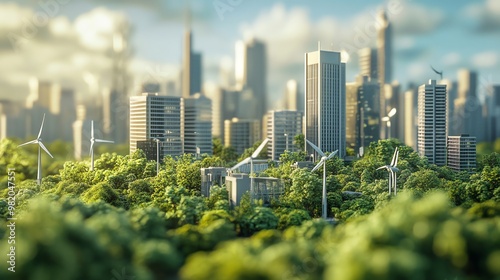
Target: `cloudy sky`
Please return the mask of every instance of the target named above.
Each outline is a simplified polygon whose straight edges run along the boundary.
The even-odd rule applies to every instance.
[[[368,46],[375,46],[377,14],[380,9],[386,9],[394,30],[394,78],[406,87],[407,82],[423,83],[430,78],[437,78],[428,65],[443,70],[446,78],[456,79],[456,71],[461,68],[470,68],[479,71],[481,88],[490,83],[500,84],[500,0],[464,0],[444,1],[422,0],[396,0],[384,1],[362,0],[345,1],[319,0],[306,1],[300,0],[277,1],[263,0],[191,0],[191,23],[194,34],[194,49],[203,53],[204,79],[205,84],[217,84],[220,79],[220,69],[233,66],[234,60],[235,41],[253,36],[267,42],[269,65],[269,89],[271,101],[281,96],[286,80],[293,78],[302,83],[304,52],[316,50],[318,40],[324,49],[348,51],[350,56],[347,66],[347,80],[352,81],[358,71],[356,50]],[[135,86],[144,81],[158,80],[162,82],[177,79],[181,62],[182,37],[186,21],[186,1],[159,0],[29,0],[0,1],[0,98],[22,100],[28,95],[28,81],[32,76],[74,87],[80,99],[94,95],[97,88],[109,87],[110,49],[114,30],[127,22],[131,27],[130,44],[132,52],[129,67]]]

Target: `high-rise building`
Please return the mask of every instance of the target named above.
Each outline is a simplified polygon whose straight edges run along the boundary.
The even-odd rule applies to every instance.
[[[458,134],[454,130],[456,125],[454,121],[454,112],[455,100],[457,99],[458,95],[458,82],[447,79],[444,79],[439,82],[441,84],[445,84],[447,88],[447,92],[448,96],[447,98],[448,114],[447,112],[448,118],[448,135],[454,135]]]
[[[441,166],[446,165],[447,126],[447,100],[446,85],[437,84],[435,80],[429,80],[429,83],[421,85],[418,90],[418,151],[420,155],[428,158],[429,163]]]
[[[391,83],[392,79],[392,26],[388,19],[386,12],[382,11],[379,15],[378,20],[379,26],[378,30],[377,43],[378,71],[378,79],[381,84],[386,84]]]
[[[277,110],[275,111],[269,111],[267,117],[267,136],[270,140],[268,144],[268,158],[275,160],[279,160],[281,154],[286,150],[290,152],[295,152],[302,149],[297,149],[294,144],[294,136],[304,133],[302,131],[303,126],[302,124],[303,112],[290,110]]]
[[[182,83],[182,97],[186,98],[201,92],[202,80],[202,57],[201,53],[197,53],[193,51],[192,45],[193,43],[191,30],[190,29],[185,32],[183,55]]]
[[[500,85],[491,85],[487,87],[486,94],[486,100],[485,104],[486,110],[486,141],[492,142],[500,138]]]
[[[346,141],[347,147],[353,148],[357,154],[360,148],[369,146],[369,142],[379,141],[380,121],[379,115],[380,110],[379,103],[380,99],[379,96],[380,92],[379,83],[376,81],[370,80],[368,76],[358,76],[355,82],[346,84]]]
[[[74,150],[74,155],[75,159],[80,160],[82,159],[83,155],[87,155],[90,150],[90,140],[91,136],[90,133],[91,125],[91,121],[87,118],[86,114],[87,114],[85,106],[80,104],[76,106],[76,119],[72,125],[73,138]],[[97,136],[100,132],[102,136],[102,131],[96,129]],[[97,137],[95,138],[101,138]]]
[[[236,44],[235,51],[235,77],[237,89],[247,92],[249,97],[245,99],[258,101],[251,104],[247,103],[245,106],[252,115],[248,116],[241,116],[244,118],[257,119],[261,120],[263,116],[267,113],[267,66],[266,47],[264,43],[256,39],[252,39],[245,42],[239,40]]]
[[[103,104],[102,108],[103,124],[103,129],[106,139],[112,139],[116,143],[126,143],[128,136],[128,123],[129,119],[127,117],[129,114],[129,104],[128,104],[124,94],[115,90],[103,89]]]
[[[158,94],[153,94],[143,93],[141,96],[130,96],[130,153],[133,153],[137,148],[137,141],[151,140],[155,138],[160,140],[163,153],[161,156],[162,158],[167,155],[176,156],[183,154],[184,118],[184,100],[179,97],[162,96]]]
[[[222,88],[218,86],[213,85],[209,86],[205,86],[204,89],[205,94],[212,102],[212,131],[213,137],[217,137],[221,139],[222,142],[224,142],[224,121],[238,116],[238,111],[240,91],[233,89]]]
[[[254,143],[261,140],[260,120],[243,120],[236,118],[229,120],[225,120],[224,144],[225,146],[234,148],[236,153],[241,155],[246,149],[252,147]]]
[[[360,74],[361,77],[365,76],[369,77],[372,81],[374,81],[378,79],[378,63],[377,50],[373,48],[364,48],[358,51],[359,60]]]
[[[338,150],[338,157],[344,158],[346,151],[346,99],[345,63],[341,63],[341,54],[338,52],[326,51],[319,49],[318,51],[307,53],[305,55],[305,138],[317,146],[324,152],[332,152]],[[308,154],[317,153],[308,145],[306,147]]]
[[[417,106],[418,102],[418,89],[410,89],[405,92],[403,97],[404,103],[403,109],[401,113],[404,115],[404,122],[403,120],[404,128],[404,143],[408,146],[412,147],[415,150],[417,150],[417,144],[418,124],[417,119],[418,121],[418,110]]]
[[[25,134],[26,130],[25,126],[26,122],[25,116],[26,114],[25,110],[22,105],[8,100],[0,100],[0,140],[8,137],[12,138],[15,137],[23,139],[26,138]]]
[[[213,155],[212,136],[212,103],[210,99],[198,93],[190,97],[184,99],[184,152],[195,155],[204,154]]]
[[[303,112],[304,110],[304,101],[303,103],[304,98],[300,92],[299,84],[297,80],[289,80],[286,85],[284,97],[284,109],[287,110],[291,110]]]
[[[454,112],[453,119],[449,122],[455,135],[468,134],[477,138],[478,141],[483,141],[485,132],[484,129],[484,125],[479,125],[483,123],[482,112],[482,105],[481,105],[477,95],[477,73],[466,69],[461,69],[458,73],[458,97],[455,101],[454,106]]]
[[[447,147],[448,151],[447,158],[447,166],[453,170],[458,171],[464,171],[473,172],[476,167],[476,137],[470,136],[465,134],[460,136],[448,136],[447,141]]]
[[[73,89],[67,88],[62,88],[60,93],[59,104],[55,106],[57,106],[57,115],[59,123],[59,135],[60,139],[64,141],[69,142],[73,141],[72,125],[76,118],[76,111],[75,94]]]

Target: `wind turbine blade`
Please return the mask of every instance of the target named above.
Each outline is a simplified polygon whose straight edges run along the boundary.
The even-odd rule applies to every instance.
[[[306,139],[307,144],[309,144],[317,153],[323,157],[326,155],[314,144],[308,140]]]
[[[106,140],[99,139],[95,139],[95,142],[102,143],[114,143],[114,141]]]
[[[375,170],[380,170],[386,168],[386,166],[383,166],[378,168]]]
[[[38,140],[41,136],[43,128],[45,116],[45,114],[44,114],[42,119],[42,123],[40,128],[39,133],[37,137]]]
[[[250,163],[251,158],[249,157],[245,159],[231,168],[230,171],[233,171],[237,169],[243,165],[248,163],[249,161]]]
[[[313,172],[320,168],[323,163],[324,165],[325,160],[322,158],[318,164],[310,171]]]
[[[266,138],[259,146],[254,152],[251,156],[253,158],[257,158],[260,153],[268,142],[269,140],[269,138]]]
[[[37,140],[33,140],[19,145],[17,146],[19,147],[24,146],[30,144],[36,144],[37,142]]]
[[[397,113],[397,109],[395,108],[391,109],[392,110],[388,113],[388,117],[392,117]]]
[[[398,162],[399,154],[399,149],[397,149],[396,159],[395,160],[395,165],[394,163],[393,167],[396,167]]]
[[[89,155],[93,155],[92,154],[94,143],[94,141],[91,141],[90,149],[89,154]]]
[[[385,122],[389,121],[390,119],[390,118],[386,116],[387,117],[383,117],[381,120]]]
[[[91,138],[94,138],[94,123],[92,119],[91,122]]]
[[[325,159],[328,160],[335,156],[338,152],[338,150],[337,150],[333,152]]]
[[[53,158],[53,157],[48,150],[40,140],[38,143],[43,150],[52,158]]]
[[[394,152],[393,157],[394,158],[392,158],[390,166],[395,166],[396,162],[397,163],[396,159],[398,151],[398,150],[397,146]]]

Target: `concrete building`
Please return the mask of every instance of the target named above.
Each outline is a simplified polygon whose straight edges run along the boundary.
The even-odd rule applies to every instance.
[[[347,147],[354,149],[355,153],[359,153],[359,149],[362,147],[368,147],[371,142],[379,140],[380,128],[380,120],[379,116],[380,112],[379,101],[380,88],[378,82],[370,80],[368,76],[358,76],[354,83],[348,83],[346,86],[346,143]]]
[[[224,126],[225,130],[224,135],[225,135],[224,144],[225,146],[229,146],[234,148],[236,153],[241,155],[246,149],[252,147],[255,142],[262,140],[261,138],[260,121],[258,120],[243,120],[236,118],[229,120],[225,120],[225,124]]]
[[[388,19],[386,11],[382,11],[378,17],[378,22],[377,47],[378,69],[378,79],[381,84],[387,84],[391,83],[392,79],[392,69],[393,65],[392,60],[392,26]]]
[[[215,85],[205,86],[204,90],[205,94],[212,102],[212,131],[213,137],[217,137],[220,138],[222,143],[224,143],[224,121],[229,120],[238,116],[238,111],[240,92],[235,89],[222,88]]]
[[[282,183],[279,178],[265,177],[255,177],[253,185],[254,187],[254,199],[262,200],[265,205],[269,205],[273,199],[278,199],[284,192],[284,188]],[[252,178],[250,178],[248,174],[231,174],[230,176],[226,176],[226,185],[229,195],[230,205],[233,207],[239,205],[242,197],[244,193],[250,193],[251,183]]]
[[[453,170],[458,171],[463,171],[474,172],[476,165],[476,137],[471,136],[467,135],[462,135],[460,136],[448,136],[447,141],[447,147],[448,151],[447,158],[447,166]]]
[[[486,120],[486,141],[490,142],[494,142],[496,140],[500,138],[500,85],[491,85],[487,87],[485,100]]]
[[[209,197],[210,195],[211,188],[214,186],[223,186],[225,183],[225,179],[227,175],[227,168],[223,167],[210,167],[208,168],[201,168],[201,194],[205,196],[205,197]]]
[[[455,130],[457,125],[454,119],[455,103],[456,98],[457,100],[458,94],[458,82],[447,79],[444,79],[439,82],[439,84],[445,84],[446,86],[448,95],[447,100],[447,107],[448,113],[447,111],[448,121],[448,135],[457,135],[457,133]]]
[[[279,160],[281,154],[286,150],[290,152],[295,152],[303,149],[297,149],[294,144],[294,136],[304,133],[302,132],[303,124],[302,126],[303,113],[298,111],[288,110],[278,110],[276,111],[269,111],[267,118],[267,136],[270,140],[267,147],[268,157],[272,160]]]
[[[358,74],[362,77],[365,76],[369,77],[370,80],[374,81],[378,81],[378,63],[377,50],[373,48],[364,48],[358,51],[360,74]]]
[[[447,101],[446,85],[437,84],[435,80],[429,80],[430,83],[421,85],[418,90],[418,151],[420,155],[428,158],[429,163],[441,166],[446,165],[447,117],[446,111]]]
[[[241,100],[248,100],[241,109],[248,109],[251,115],[238,115],[239,118],[257,119],[262,121],[262,117],[267,113],[267,62],[266,47],[264,43],[256,39],[252,39],[245,41],[238,41],[235,46],[235,79],[237,89],[242,91],[242,95]],[[258,101],[256,102],[250,102],[251,101]]]
[[[130,96],[130,153],[133,153],[137,148],[137,142],[156,138],[161,141],[163,154],[161,158],[168,155],[175,156],[183,155],[184,131],[184,100],[179,97],[162,96],[157,94],[153,94],[143,93],[141,96]]]
[[[450,123],[452,127],[451,131],[456,135],[467,134],[476,137],[478,141],[483,141],[485,133],[484,129],[485,125],[478,125],[484,123],[482,116],[482,106],[478,98],[477,91],[477,73],[466,69],[461,69],[458,73],[458,97],[454,103],[454,113],[453,118]]]
[[[195,155],[204,154],[213,155],[212,138],[212,103],[210,99],[198,93],[196,94],[184,99],[184,153],[189,153]]]
[[[182,97],[185,98],[189,97],[197,93],[201,93],[202,79],[202,57],[201,53],[197,53],[193,51],[193,46],[192,33],[189,28],[184,35],[183,62],[182,75]]]
[[[305,138],[317,146],[324,152],[332,152],[338,149],[338,156],[344,159],[346,152],[346,99],[345,63],[341,63],[341,56],[339,52],[326,51],[319,49],[318,51],[306,53],[305,56]],[[306,150],[308,154],[317,153],[308,145],[306,145]]]

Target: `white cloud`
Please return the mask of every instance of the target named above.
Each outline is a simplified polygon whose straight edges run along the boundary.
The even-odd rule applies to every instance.
[[[473,65],[479,68],[487,68],[492,67],[497,65],[499,58],[499,54],[493,51],[486,51],[488,52],[484,52],[476,54],[472,57],[471,61]]]
[[[454,66],[458,65],[459,62],[460,64],[461,59],[462,59],[460,54],[456,52],[452,52],[447,54],[442,58],[442,63],[446,66]]]
[[[426,6],[406,2],[402,7],[401,11],[393,14],[389,14],[389,18],[393,23],[393,28],[397,34],[413,35],[429,33],[440,27],[445,21],[445,16],[442,11]]]
[[[496,0],[487,0],[482,4],[476,3],[470,5],[464,8],[463,13],[464,15],[473,19],[476,23],[475,30],[481,32],[498,32],[500,29],[500,1]]]

